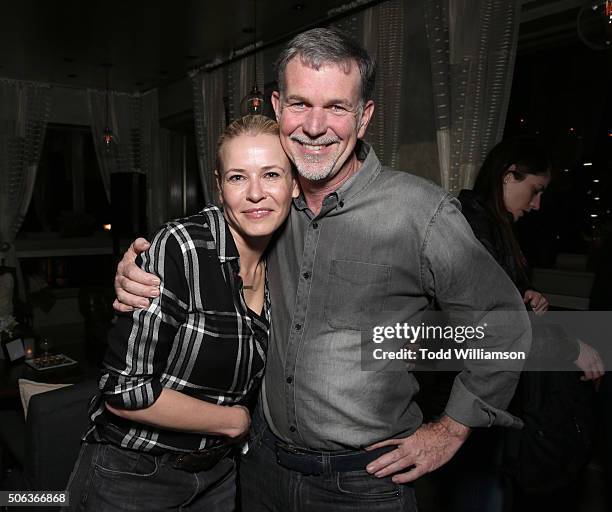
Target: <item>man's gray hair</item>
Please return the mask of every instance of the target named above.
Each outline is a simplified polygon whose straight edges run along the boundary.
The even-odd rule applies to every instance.
[[[361,77],[361,102],[362,106],[373,96],[375,81],[375,63],[366,50],[341,31],[327,28],[315,28],[299,34],[290,41],[281,52],[276,62],[277,77],[279,90],[282,97],[285,87],[285,70],[289,61],[298,55],[302,63],[316,70],[325,64],[348,65],[352,60],[357,64]]]

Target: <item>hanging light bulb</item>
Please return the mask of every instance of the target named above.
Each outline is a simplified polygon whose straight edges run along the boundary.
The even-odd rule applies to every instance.
[[[246,103],[247,113],[252,115],[257,114],[261,114],[263,109],[264,103],[264,98],[258,87],[256,82],[246,98]]]
[[[106,69],[105,82],[106,87],[105,90],[105,126],[102,138],[103,147],[106,152],[110,152],[112,150],[114,143],[114,136],[111,128],[110,115],[110,111],[109,106],[110,100],[109,77],[111,64],[108,63],[103,65]]]
[[[254,74],[253,87],[247,95],[242,101],[243,109],[242,107],[243,112],[252,115],[259,114],[263,114],[264,102],[264,95],[259,89],[257,83],[257,54],[256,50],[257,34],[257,0],[253,0],[254,18],[253,42]]]

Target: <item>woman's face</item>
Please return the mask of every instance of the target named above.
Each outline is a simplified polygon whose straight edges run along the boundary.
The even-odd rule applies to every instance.
[[[280,144],[278,136],[266,134],[253,136],[244,134],[229,140],[221,148],[221,160],[223,169],[219,170],[220,199],[224,209],[224,214],[233,234],[245,240],[270,236],[285,220],[289,212],[292,198],[300,194],[297,183],[293,176],[290,163]]]
[[[539,210],[542,194],[548,185],[551,178],[549,173],[539,175],[533,174],[526,174],[523,180],[518,179],[513,172],[514,168],[512,166],[504,177],[503,186],[503,197],[506,210],[513,215],[514,222],[525,214],[532,210]]]

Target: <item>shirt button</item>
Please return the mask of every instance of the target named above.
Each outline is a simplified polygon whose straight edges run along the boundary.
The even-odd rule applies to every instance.
[[[316,222],[315,221],[312,225],[313,229],[318,229],[318,223]]]
[[[344,205],[344,202],[342,201],[341,200],[338,204],[341,209]]]
[[[293,426],[290,426],[289,430],[291,431],[289,432],[294,432],[296,431],[296,427],[292,425]]]
[[[301,275],[305,278],[303,279],[309,279],[311,277],[311,273],[307,271],[308,272],[305,272]]]
[[[290,384],[293,382],[293,378],[294,377],[291,376],[287,377],[286,381],[289,385]]]
[[[295,325],[295,330],[300,331],[302,328],[302,324],[298,323],[296,324]]]

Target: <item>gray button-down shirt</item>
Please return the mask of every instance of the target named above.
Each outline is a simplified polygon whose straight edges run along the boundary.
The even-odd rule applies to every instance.
[[[396,172],[382,167],[372,148],[360,143],[357,154],[363,162],[360,170],[335,192],[326,197],[319,215],[313,216],[302,197],[297,199],[286,224],[270,250],[268,272],[272,304],[272,325],[262,397],[265,416],[276,435],[297,446],[326,450],[357,448],[391,437],[409,435],[421,425],[422,414],[414,399],[419,387],[412,372],[363,372],[361,365],[361,331],[364,325],[375,325],[378,316],[386,324],[408,321],[433,306],[449,310],[516,311],[515,330],[492,342],[494,346],[529,351],[530,329],[522,300],[513,284],[475,237],[460,211],[456,200],[436,185],[408,173]],[[480,363],[466,363],[466,370],[457,375],[445,413],[467,426],[512,425],[520,421],[504,411],[514,391],[519,373]]]

